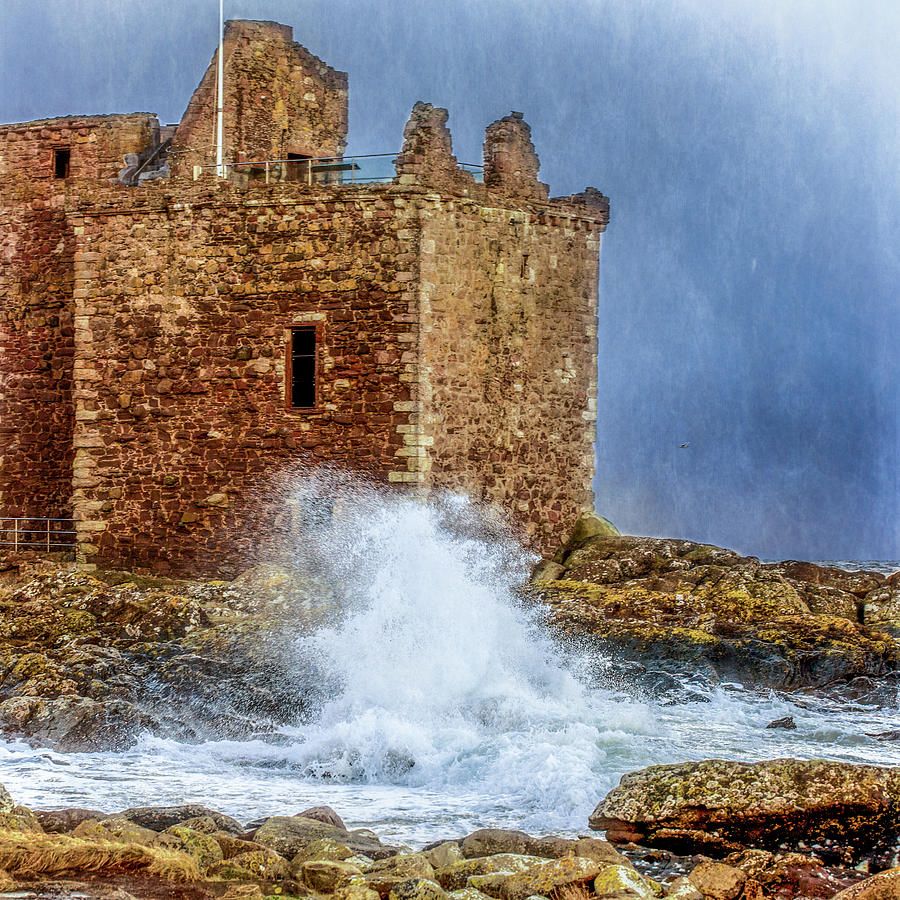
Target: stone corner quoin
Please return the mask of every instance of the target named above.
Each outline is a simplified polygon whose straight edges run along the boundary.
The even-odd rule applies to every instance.
[[[292,28],[269,22],[230,21],[225,28],[223,178],[215,172],[215,55],[178,125],[161,125],[154,114],[76,116],[0,126],[0,516],[74,518],[79,559],[85,564],[121,564],[189,574],[228,573],[249,540],[285,518],[284,506],[258,503],[259,485],[286,464],[330,464],[412,492],[457,488],[507,512],[539,551],[555,546],[580,512],[591,509],[597,391],[598,249],[610,215],[608,199],[595,189],[553,200],[538,178],[539,161],[522,114],[515,112],[487,126],[482,168],[461,166],[453,153],[446,111],[419,101],[412,111],[399,153],[376,160],[346,159],[348,79],[293,41]],[[370,163],[388,167],[380,181],[363,180]]]

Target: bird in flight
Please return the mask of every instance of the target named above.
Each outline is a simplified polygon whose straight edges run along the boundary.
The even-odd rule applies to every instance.
[[[679,445],[681,449],[689,448],[690,446],[690,442],[686,442]]]

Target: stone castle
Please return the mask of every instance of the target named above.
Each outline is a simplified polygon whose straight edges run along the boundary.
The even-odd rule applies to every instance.
[[[547,549],[593,501],[599,246],[608,221],[608,201],[596,190],[549,200],[526,122],[515,112],[486,128],[483,169],[457,164],[443,110],[417,102],[386,177],[366,179],[361,160],[345,159],[348,80],[293,41],[292,28],[270,22],[230,21],[224,38],[224,176],[215,167],[216,57],[176,126],[161,127],[153,114],[71,116],[0,127],[0,516],[72,517],[81,562],[130,565],[166,572],[228,571],[230,536],[248,524],[244,501],[259,481],[285,461],[326,462],[408,490],[459,489],[511,513],[533,546]]]

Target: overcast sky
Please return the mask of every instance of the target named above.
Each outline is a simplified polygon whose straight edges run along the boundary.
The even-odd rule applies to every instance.
[[[625,532],[703,539],[765,557],[900,558],[900,53],[900,3],[859,0],[521,0],[397,0],[226,0],[226,17],[272,19],[294,26],[295,39],[350,76],[350,152],[394,152],[412,105],[419,98],[448,108],[458,158],[479,163],[484,125],[513,109],[526,113],[542,163],[541,177],[557,196],[594,185],[612,197],[612,221],[604,243],[601,279],[597,507]],[[79,113],[153,111],[165,122],[177,122],[215,47],[217,0],[0,0],[0,122]]]

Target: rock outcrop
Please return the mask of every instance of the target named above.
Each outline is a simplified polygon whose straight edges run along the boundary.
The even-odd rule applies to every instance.
[[[894,769],[815,760],[782,759],[756,763],[710,760],[652,767],[623,776],[620,783],[596,808],[589,821],[591,829],[604,831],[612,842],[634,842],[686,852],[721,856],[747,848],[813,850],[822,857],[850,862],[893,846],[900,831],[900,768]]]
[[[144,731],[187,741],[211,736],[239,738],[268,730],[299,715],[295,672],[286,669],[290,654],[282,653],[303,623],[316,624],[333,609],[329,590],[295,573],[269,566],[255,569],[232,582],[183,582],[114,572],[91,574],[51,569],[28,576],[7,573],[0,582],[0,733],[61,751],[122,750]]]
[[[880,678],[897,672],[900,665],[899,618],[893,620],[897,577],[876,573],[851,573],[806,563],[765,564],[721,548],[680,540],[631,537],[602,532],[583,535],[576,532],[555,557],[538,563],[530,590],[550,607],[550,621],[558,631],[642,672],[649,670],[677,675],[702,676],[711,682],[732,681],[756,688],[825,688],[863,678]]]

